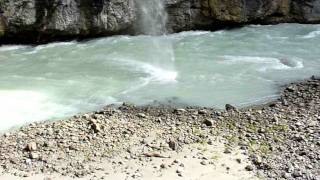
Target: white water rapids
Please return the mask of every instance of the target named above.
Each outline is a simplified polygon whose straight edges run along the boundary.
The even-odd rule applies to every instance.
[[[273,26],[250,26],[238,29],[209,32],[203,31],[185,32],[164,36],[117,36],[92,40],[85,42],[65,42],[36,46],[0,46],[0,129],[2,130],[29,122],[62,118],[82,112],[96,110],[110,103],[132,102],[141,105],[151,103],[155,100],[165,103],[173,103],[215,107],[220,108],[229,103],[239,106],[244,106],[258,103],[276,98],[279,94],[279,86],[289,82],[309,77],[314,74],[319,76],[320,62],[320,25],[281,24]]]

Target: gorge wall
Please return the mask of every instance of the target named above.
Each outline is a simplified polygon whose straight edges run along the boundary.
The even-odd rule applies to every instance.
[[[38,43],[55,40],[61,40],[75,38],[83,38],[112,35],[117,34],[137,34],[136,25],[139,20],[139,14],[136,0],[13,0],[0,0],[0,43]],[[245,24],[270,24],[286,22],[309,23],[320,23],[320,0],[163,0],[168,14],[168,19],[167,26],[168,32],[176,32],[190,30],[211,30],[231,26],[239,26]]]

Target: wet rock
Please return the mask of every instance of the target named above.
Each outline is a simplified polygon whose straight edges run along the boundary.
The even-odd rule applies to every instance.
[[[173,111],[177,114],[181,114],[187,112],[185,109],[179,108],[181,109],[176,109]]]
[[[296,90],[295,86],[290,86],[286,88],[287,91],[292,92],[296,91]]]
[[[226,104],[225,107],[226,110],[229,111],[238,111],[236,110],[238,109],[230,104]]]
[[[198,114],[203,115],[208,114],[208,111],[206,109],[202,109],[198,111]]]

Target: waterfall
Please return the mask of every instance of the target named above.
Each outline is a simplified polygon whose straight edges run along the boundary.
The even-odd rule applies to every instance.
[[[152,80],[164,79],[169,80],[166,82],[172,82],[176,81],[177,73],[175,70],[175,56],[174,51],[173,44],[172,40],[166,37],[166,26],[168,17],[165,6],[164,0],[136,0],[136,3],[138,11],[138,22],[136,28],[137,31],[143,34],[147,35],[151,35],[148,42],[148,46],[153,48],[144,48],[144,56],[147,60],[148,64],[156,69],[156,76]]]
[[[137,30],[144,34],[151,35],[162,35],[166,33],[166,27],[168,16],[164,5],[163,0],[136,0],[137,6],[139,10],[138,25]]]

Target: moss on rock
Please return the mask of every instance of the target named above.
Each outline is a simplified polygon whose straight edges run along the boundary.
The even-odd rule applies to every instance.
[[[240,22],[244,22],[246,19],[244,9],[245,11],[244,5],[242,0],[209,0],[209,7],[211,11],[211,16],[215,17],[219,20],[224,21]]]

